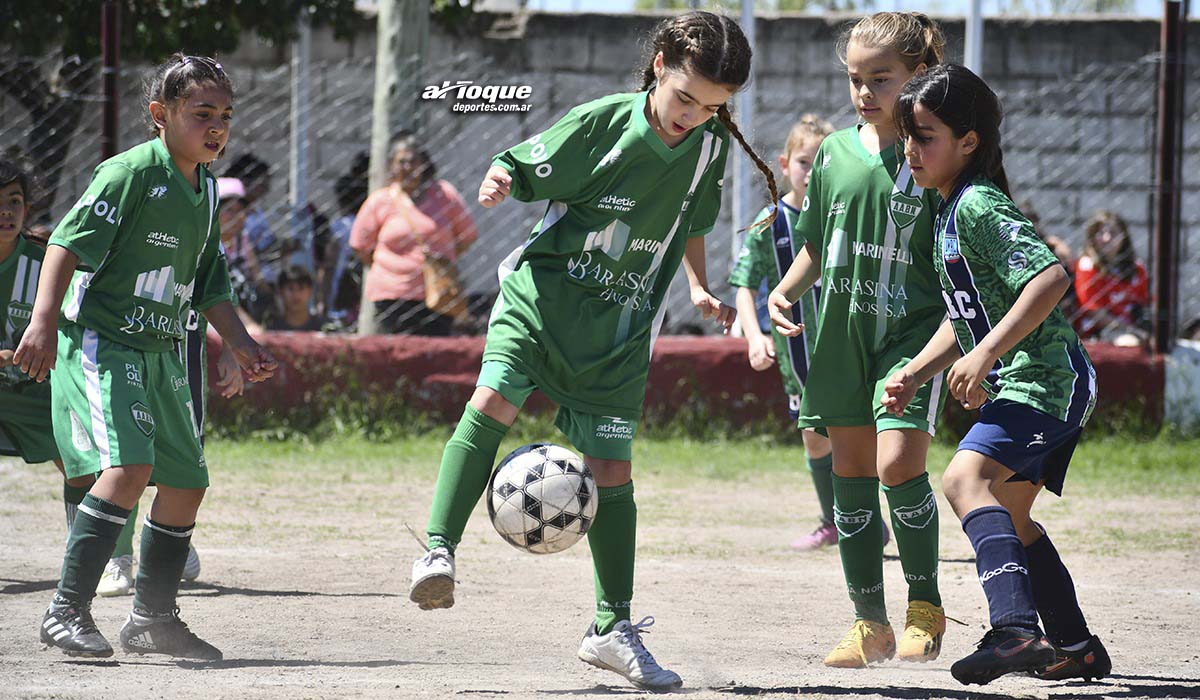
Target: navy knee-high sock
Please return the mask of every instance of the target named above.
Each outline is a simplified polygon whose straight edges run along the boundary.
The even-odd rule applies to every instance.
[[[1031,583],[1036,605],[1047,635],[1054,644],[1060,647],[1073,645],[1090,640],[1091,634],[1077,600],[1073,581],[1051,540],[1042,528],[1043,536],[1026,548]]]
[[[1009,512],[1001,506],[986,506],[972,511],[963,518],[962,526],[969,538],[976,553],[977,571],[989,605],[992,628],[1015,627],[1039,631],[1036,607],[1024,548],[1017,535]]]

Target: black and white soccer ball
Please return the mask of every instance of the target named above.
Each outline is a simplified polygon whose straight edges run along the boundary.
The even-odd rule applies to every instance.
[[[517,449],[503,459],[491,478],[487,501],[490,518],[498,533],[508,542],[519,549],[536,554],[556,553],[565,550],[584,536],[594,520],[598,502],[597,488],[590,470],[579,456],[565,447],[547,443],[535,443]]]

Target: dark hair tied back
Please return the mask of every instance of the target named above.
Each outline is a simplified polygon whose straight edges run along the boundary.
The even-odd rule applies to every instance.
[[[185,55],[181,52],[173,55],[165,62],[159,65],[148,77],[144,84],[144,95],[146,102],[159,102],[165,104],[170,104],[179,99],[186,99],[196,87],[203,85],[212,85],[227,91],[231,97],[235,94],[233,83],[219,62],[209,57]],[[157,127],[151,121],[150,126],[152,135],[157,135]]]
[[[1012,197],[1004,168],[1000,129],[1003,118],[1003,111],[998,97],[982,79],[964,66],[956,64],[942,64],[909,80],[901,91],[895,112],[896,127],[902,139],[916,133],[915,108],[918,103],[948,126],[957,139],[974,130],[979,141],[969,165],[962,175],[963,180],[981,174],[989,178],[1007,195]]]

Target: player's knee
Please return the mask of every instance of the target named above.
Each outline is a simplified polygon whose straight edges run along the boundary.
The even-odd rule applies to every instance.
[[[79,477],[64,479],[69,486],[76,488],[90,488],[95,482],[95,475],[85,475]]]
[[[952,462],[946,470],[942,478],[942,489],[945,496],[955,510],[959,511],[959,504],[964,500],[964,495],[969,489],[969,485],[974,479],[974,475],[960,464]]]
[[[472,408],[506,425],[511,425],[521,410],[502,396],[499,392],[487,387],[480,386],[475,389],[469,402]]]
[[[603,487],[621,486],[632,480],[632,469],[630,461],[585,457],[585,462],[591,471],[598,486]]]

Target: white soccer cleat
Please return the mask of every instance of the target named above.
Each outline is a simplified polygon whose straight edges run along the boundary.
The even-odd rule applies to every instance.
[[[133,562],[133,555],[122,555],[109,560],[102,575],[96,590],[96,594],[102,597],[111,597],[129,595],[134,591]]]
[[[623,676],[640,689],[655,691],[671,690],[683,686],[679,675],[660,666],[644,645],[640,634],[655,623],[653,617],[646,617],[635,625],[626,620],[619,621],[608,634],[598,635],[593,622],[582,641],[578,654],[580,659],[598,668],[611,671]]]
[[[201,569],[201,564],[195,547],[189,544],[188,556],[181,577],[184,581],[193,582],[199,577]]]
[[[411,600],[419,605],[420,609],[427,610],[452,607],[454,603],[455,571],[454,555],[443,547],[435,547],[413,563],[412,580],[409,596]]]

